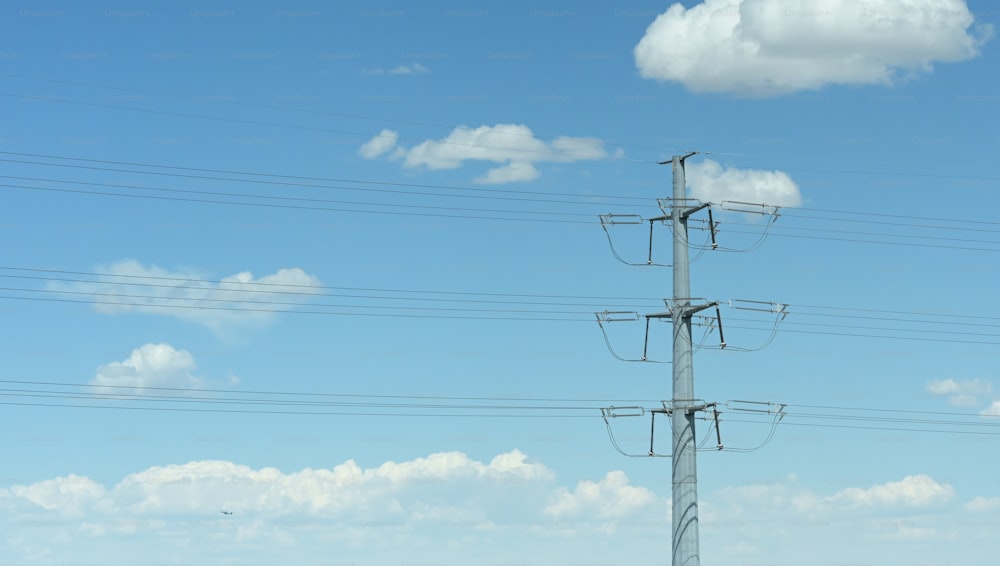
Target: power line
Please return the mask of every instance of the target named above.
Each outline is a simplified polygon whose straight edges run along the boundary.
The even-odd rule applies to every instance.
[[[607,413],[599,407],[582,403],[625,403],[656,404],[655,400],[590,398],[384,394],[259,390],[103,384],[1,379],[0,397],[19,399],[59,399],[71,401],[112,403],[105,405],[32,401],[0,401],[3,405],[160,411],[359,416],[486,417],[590,418],[601,416],[609,426]],[[729,401],[723,414],[745,415],[768,413],[767,421],[724,417],[723,421],[773,425],[771,430],[782,425],[868,430],[884,430],[908,432],[996,435],[1000,432],[981,429],[1000,429],[1000,417],[966,412],[805,404],[782,404],[777,419],[773,411],[740,407],[747,401]],[[231,406],[227,408],[200,409],[193,407],[200,404]],[[638,405],[634,407],[642,413],[659,410]],[[835,423],[796,422],[796,419],[831,421]],[[837,424],[840,420],[874,424]],[[569,415],[566,411],[592,413],[588,415]],[[928,425],[948,428],[922,428]],[[915,427],[887,425],[920,425]],[[316,409],[343,409],[331,411]]]
[[[558,295],[548,294],[528,294],[442,290],[425,290],[390,288],[352,287],[304,284],[259,282],[261,281],[248,282],[187,277],[160,276],[65,270],[16,266],[0,266],[0,270],[23,272],[33,272],[102,277],[112,277],[130,280],[172,281],[180,283],[196,283],[210,285],[237,285],[242,288],[260,288],[269,293],[278,293],[277,288],[290,288],[316,290],[343,290],[416,294],[474,296],[530,298],[576,299],[647,301],[659,301],[663,299],[645,297],[627,296]],[[234,289],[224,289],[229,291]]]
[[[593,207],[606,207],[615,203],[495,195],[582,196],[574,193],[493,189],[300,176],[92,159],[44,154],[0,151],[0,154],[116,165],[122,165],[181,171],[265,177],[270,180],[183,174],[160,171],[148,171],[5,159],[1,161],[31,165],[75,168],[108,172],[153,175],[213,181],[241,182],[258,184],[396,194],[441,198],[467,198],[514,201],[535,204],[568,204]],[[262,194],[223,192],[20,176],[0,176],[8,179],[122,188],[140,190],[274,201],[315,203],[315,206],[273,205],[277,208],[311,209],[339,212],[378,214],[405,214],[389,210],[365,210],[317,206],[322,203],[377,207],[527,215],[554,217],[588,217],[592,214],[556,211],[500,209],[325,199]],[[987,233],[1000,233],[1000,230],[967,227],[970,223],[985,226],[1000,226],[1000,222],[965,219],[935,218],[907,215],[885,215],[894,218],[962,224],[957,226],[849,218],[825,217],[800,213],[799,210],[839,215],[876,216],[872,213],[818,208],[791,209],[783,211],[784,217],[911,228]],[[878,236],[896,239],[941,240],[992,245],[1000,241],[930,236],[902,233],[868,232],[776,224],[774,228],[779,236],[785,237],[894,245],[904,245],[980,251],[1000,251],[992,248],[904,242],[780,233],[785,231]],[[446,193],[374,188],[370,186],[319,185],[314,182],[332,182],[409,187],[481,193],[485,191],[494,195]],[[142,198],[147,195],[12,185],[7,186],[24,190],[49,191],[119,197]],[[520,218],[450,214],[426,215],[439,217],[520,221],[567,222],[556,218]],[[190,199],[161,197],[158,199],[247,206],[267,206],[272,203],[250,202],[204,198]],[[638,200],[642,197],[624,197],[612,195],[586,195],[590,198],[618,200]],[[745,222],[728,221],[719,225],[748,226]],[[744,230],[729,230],[733,233],[749,233]],[[309,181],[313,183],[292,182],[288,180]],[[408,213],[419,217],[426,214]]]
[[[213,99],[207,101],[258,109],[276,110],[301,113],[312,115],[354,119],[431,127],[449,129],[453,130],[456,126],[439,123],[362,115],[340,112],[336,112],[241,101],[233,99]],[[155,91],[99,84],[87,82],[72,81],[12,74],[0,74],[5,77],[24,80],[84,87],[166,97],[206,103],[205,97],[160,91]],[[630,147],[663,151],[663,147],[628,144],[623,144],[609,140],[604,142],[608,145],[612,145],[626,148]],[[512,132],[504,134],[517,137],[533,138],[533,135]]]
[[[896,233],[874,232],[867,232],[855,230],[843,230],[831,228],[823,228],[782,225],[777,225],[773,228],[778,234],[782,231],[801,232],[818,232],[823,233],[846,234],[861,236],[872,236],[907,239],[964,242],[964,243],[995,244],[1000,245],[1000,241],[992,240],[981,240],[965,238],[956,238],[937,235],[929,236],[924,236],[913,234]],[[744,226],[752,226],[751,224],[745,223],[729,223],[729,225]],[[978,230],[981,231],[1000,234],[1000,230]],[[953,229],[945,227],[933,227],[940,229]],[[917,245],[926,245],[922,243]]]
[[[154,386],[142,386],[103,384],[83,384],[61,381],[45,381],[0,379],[0,383],[8,384],[56,386],[61,387],[115,389],[136,391],[136,389],[180,393],[235,393],[251,395],[295,396],[329,398],[365,398],[415,400],[468,401],[496,401],[590,403],[654,403],[658,401],[649,399],[618,399],[596,398],[551,397],[497,396],[460,396],[448,395],[364,393],[339,393],[320,391],[235,390],[231,389]]]
[[[0,187],[5,187],[17,189],[104,196],[159,200],[164,201],[187,202],[255,207],[340,212],[418,217],[450,218],[474,220],[493,220],[527,222],[549,222],[571,224],[591,224],[592,222],[568,220],[487,216],[412,212],[402,212],[382,210],[366,210],[311,206],[305,206],[269,203],[261,203],[161,196],[155,195],[144,195],[98,191],[90,191],[44,187],[36,187],[6,184],[0,184]]]
[[[363,139],[381,136],[379,134],[373,135],[369,132],[363,132],[321,127],[286,124],[249,119],[211,116],[182,112],[140,108],[60,98],[55,98],[0,92],[0,96],[22,100],[30,100],[105,109],[172,117],[188,118],[237,124],[260,126],[323,133],[331,133],[356,137]],[[581,159],[604,161],[617,161],[635,163],[654,164],[655,161],[633,159],[612,155],[595,156],[591,154],[570,153],[547,150],[538,150],[506,146],[493,146],[481,144],[467,144],[437,140],[438,144],[460,147],[483,149],[498,149],[509,152],[550,156],[559,158],[574,157]],[[415,138],[400,137],[403,141],[426,141]]]
[[[139,407],[123,405],[80,405],[49,403],[0,401],[0,405],[64,408],[126,410],[160,412],[230,413],[245,414],[273,414],[317,416],[344,416],[450,418],[530,418],[553,419],[557,418],[578,419],[596,419],[599,415],[534,414],[528,413],[433,413],[365,412],[331,411],[302,411],[280,410],[198,408],[190,407]]]
[[[953,434],[978,435],[981,436],[1000,436],[1000,431],[996,432],[969,430],[962,430],[957,428],[941,429],[931,429],[900,427],[876,426],[849,425],[822,423],[811,423],[793,422],[782,422],[780,426],[812,427],[819,428],[842,429],[886,431],[920,433]],[[756,424],[771,424],[760,421],[743,419],[727,419],[726,422],[734,422]]]
[[[966,246],[947,245],[928,243],[895,242],[891,241],[879,241],[867,239],[813,236],[798,234],[792,234],[772,233],[771,235],[776,237],[831,241],[856,243],[914,247],[972,251],[980,251],[995,252],[1000,251],[1000,248],[986,248]],[[754,234],[754,232],[735,230],[729,230],[733,233]]]
[[[235,175],[276,179],[271,181],[194,175],[183,175],[169,172],[75,166],[69,164],[51,163],[5,159],[1,161],[33,165],[65,167],[123,173],[134,173],[211,180],[238,181],[272,185],[293,186],[311,188],[328,188],[348,190],[365,190],[357,187],[332,186],[300,183],[280,182],[280,180],[309,181],[316,183],[349,183],[369,185],[449,190],[483,194],[502,194],[596,198],[632,201],[648,201],[647,197],[634,197],[618,195],[586,194],[545,191],[536,191],[443,185],[408,183],[362,179],[357,179],[305,176],[224,169],[201,168],[126,161],[107,160],[55,155],[5,151],[0,151],[0,155],[7,155],[110,165],[119,165],[173,171],[183,171],[224,175]],[[575,201],[555,200],[550,202],[562,204],[579,204]],[[458,196],[436,194],[434,196]],[[398,191],[380,191],[394,193]]]
[[[979,181],[1000,181],[1000,177],[977,175],[962,175],[908,171],[869,171],[841,169],[782,168],[786,171],[799,171],[830,174],[913,177],[920,178],[945,179],[955,179]],[[739,153],[733,152],[699,151],[698,153],[704,155],[713,155],[733,157],[742,157],[804,161],[822,161],[838,163],[850,163],[854,164],[860,162],[855,158],[838,158],[827,155],[819,157],[780,155]],[[884,160],[874,160],[867,162],[874,164],[884,164]]]
[[[217,307],[201,305],[153,304],[140,304],[124,302],[97,300],[69,299],[46,297],[28,297],[22,296],[0,295],[0,299],[7,300],[13,300],[83,304],[91,304],[137,308],[144,308],[149,310],[162,309],[220,311],[275,314],[299,314],[341,316],[359,316],[393,318],[415,318],[453,320],[488,320],[558,322],[582,322],[593,323],[592,318],[570,318],[515,316],[489,316],[475,315],[471,316],[428,314],[398,313],[380,313],[345,311],[325,311],[305,309],[281,309],[233,307]]]
[[[268,200],[313,203],[339,204],[419,209],[447,210],[456,211],[544,215],[593,218],[595,214],[589,213],[580,213],[528,210],[492,209],[480,208],[421,205],[364,201],[352,201],[260,194],[197,190],[157,187],[100,182],[91,182],[4,175],[0,175],[0,178],[22,181],[30,181],[78,185],[141,190],[185,194],[264,199]]]
[[[0,380],[6,387],[0,387],[0,404],[67,408],[120,409],[143,411],[165,411],[358,416],[441,417],[515,417],[554,418],[595,418],[599,413],[599,407],[581,404],[598,400],[546,398],[527,398],[488,396],[458,396],[363,394],[312,392],[252,391],[182,387],[89,384],[83,385],[64,382],[17,380]],[[213,408],[195,408],[206,405]]]
[[[201,286],[177,284],[172,285],[140,282],[124,282],[77,279],[57,277],[14,275],[0,273],[0,278],[25,279],[52,282],[82,284],[89,286],[117,287],[122,286],[176,290],[187,290],[228,294],[289,295],[304,297],[326,297],[396,301],[444,303],[469,303],[476,304],[586,307],[597,308],[596,303],[572,303],[545,301],[530,301],[429,297],[370,295],[360,295],[356,294],[297,291],[284,291],[269,289],[216,288]],[[123,296],[136,296],[144,298],[161,298],[181,301],[189,298],[158,295],[147,296],[127,295],[116,293],[100,293],[91,291],[83,294]],[[0,287],[5,290],[43,292],[62,292],[66,289],[43,289]],[[227,298],[220,302],[246,303],[255,302],[254,299]],[[624,308],[650,305],[619,304],[615,307]],[[272,303],[275,304],[306,304],[302,303]]]
[[[458,318],[480,319],[592,321],[593,311],[571,310],[575,307],[595,307],[598,302],[629,301],[613,303],[619,308],[650,306],[661,301],[651,297],[604,297],[598,296],[492,293],[359,287],[338,287],[317,285],[243,282],[221,280],[0,266],[0,278],[63,283],[77,287],[61,288],[0,287],[7,292],[30,293],[34,296],[4,296],[10,300],[58,300],[52,297],[39,297],[33,295],[70,295],[90,298],[85,300],[57,299],[68,302],[98,304],[153,310],[161,308],[218,310],[237,312],[312,312],[316,314],[377,315],[377,311],[395,311],[384,316],[404,316],[407,312],[436,319],[438,313],[461,314]],[[1000,336],[989,329],[1000,328],[1000,317],[994,316],[816,305],[787,305],[782,312],[787,316],[826,319],[850,319],[860,321],[904,323],[911,326],[840,324],[832,322],[784,322],[793,328],[780,329],[777,325],[757,326],[760,321],[750,318],[730,317],[732,329],[766,331],[772,337],[779,332],[980,344],[994,344]],[[177,290],[218,294],[213,296],[141,294],[128,289]],[[384,304],[358,303],[312,303],[304,299],[321,297],[388,302]],[[302,301],[272,301],[271,296],[302,297]],[[577,315],[581,318],[554,318],[550,315]],[[845,330],[849,332],[824,332],[809,329]],[[703,318],[706,324],[715,325],[714,317]],[[494,306],[498,308],[468,307],[469,304]],[[463,305],[458,307],[436,306],[441,303]],[[414,303],[406,306],[393,306],[400,301]],[[969,331],[965,328],[983,328],[986,332]],[[266,307],[303,307],[299,308],[270,308]],[[741,349],[731,344],[730,349]],[[961,328],[949,330],[948,326]]]
[[[577,311],[530,309],[500,309],[457,307],[445,307],[351,304],[310,303],[256,299],[200,297],[177,297],[135,294],[118,292],[80,291],[53,289],[37,289],[18,287],[0,287],[0,291],[27,292],[48,294],[135,299],[165,301],[171,301],[177,303],[199,303],[204,302],[230,304],[234,306],[225,310],[245,310],[234,305],[257,305],[302,306],[329,308],[347,308],[403,311],[421,311],[475,313],[534,314],[570,314],[590,315],[590,311]],[[137,307],[156,307],[165,305],[140,302],[125,302],[117,304],[129,305]],[[101,301],[100,304],[115,304]]]

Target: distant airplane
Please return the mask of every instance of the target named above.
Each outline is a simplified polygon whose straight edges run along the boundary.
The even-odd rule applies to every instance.
[[[231,515],[234,513],[231,511],[226,511],[224,510],[220,512],[225,515]]]

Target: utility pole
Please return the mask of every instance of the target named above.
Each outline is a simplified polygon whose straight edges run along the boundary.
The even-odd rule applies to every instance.
[[[713,218],[711,204],[686,197],[685,160],[698,152],[693,152],[658,163],[672,166],[672,198],[658,199],[663,215],[651,218],[631,214],[623,215],[607,214],[601,216],[602,226],[607,233],[609,225],[649,223],[649,254],[645,263],[627,262],[617,254],[608,232],[608,239],[615,257],[624,263],[635,266],[664,266],[673,268],[673,296],[667,301],[668,311],[643,315],[629,311],[604,311],[596,314],[598,323],[604,333],[604,323],[645,320],[646,334],[642,357],[638,359],[625,359],[614,353],[605,331],[605,341],[615,357],[623,361],[650,362],[647,356],[650,321],[656,319],[672,319],[672,396],[670,401],[663,401],[663,408],[647,409],[640,407],[611,407],[601,410],[613,444],[620,453],[634,457],[638,455],[625,453],[614,440],[609,419],[621,416],[640,416],[651,413],[650,446],[648,456],[668,456],[655,453],[654,440],[656,414],[670,415],[672,434],[672,549],[672,566],[700,566],[698,497],[696,456],[699,449],[695,435],[695,414],[704,410],[714,422],[718,450],[724,449],[719,428],[719,404],[714,402],[707,403],[695,397],[693,363],[692,320],[698,312],[715,307],[715,317],[697,316],[702,321],[709,320],[709,328],[718,328],[720,350],[727,347],[723,332],[719,302],[696,301],[691,296],[688,218],[699,211],[707,210],[712,249],[721,249],[716,240],[716,223]],[[670,221],[673,238],[673,260],[669,266],[653,262],[653,225]],[[774,313],[776,318],[772,335],[787,313],[783,304],[730,299],[729,306],[733,308]],[[761,203],[723,201],[722,207],[739,212],[765,214],[776,220],[778,208]],[[775,415],[774,427],[782,419],[784,405],[737,401],[732,403],[767,404],[767,410],[726,406],[732,410],[762,412]],[[726,248],[725,251],[749,251]]]
[[[670,312],[673,324],[672,385],[671,421],[672,427],[672,566],[700,566],[695,427],[694,412],[705,407],[695,407],[691,329],[691,316],[695,310],[691,305],[688,228],[688,216],[695,210],[687,206],[686,185],[684,162],[690,155],[674,156],[671,163],[673,171],[673,194],[671,214],[673,233],[673,293]]]
[[[668,311],[644,315],[646,322],[646,345],[649,339],[649,324],[652,319],[672,319],[673,339],[672,366],[672,399],[662,409],[652,409],[650,456],[656,456],[653,445],[653,433],[656,413],[670,415],[672,432],[672,566],[700,566],[696,455],[698,448],[695,438],[695,413],[709,410],[713,412],[718,427],[716,404],[696,400],[694,393],[692,328],[692,315],[711,307],[716,308],[721,347],[725,347],[717,302],[693,304],[690,289],[688,219],[692,214],[709,208],[709,204],[690,199],[686,196],[685,160],[696,153],[690,153],[659,164],[672,164],[673,174],[672,198],[660,200],[665,215],[644,220],[650,222],[650,250],[646,265],[658,265],[652,259],[653,223],[670,221],[673,234],[673,292]],[[635,319],[622,316],[630,313],[605,311],[597,314],[598,324],[619,320],[637,320],[642,317],[634,313]],[[638,224],[645,221],[610,214],[602,216],[602,225],[621,223]],[[605,419],[621,416],[613,406],[603,412]],[[715,248],[715,224],[710,217],[709,228],[712,233],[712,247]],[[648,361],[645,347],[642,358],[634,361]],[[639,410],[639,415],[645,413],[644,408],[618,408]],[[666,213],[665,202],[669,202],[670,212]],[[718,450],[724,448],[719,437]]]

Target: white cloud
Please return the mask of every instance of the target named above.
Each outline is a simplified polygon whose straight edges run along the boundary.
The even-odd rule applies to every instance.
[[[384,564],[408,562],[437,563],[458,557],[487,556],[497,563],[517,563],[527,555],[545,564],[596,558],[611,562],[615,547],[630,546],[668,528],[667,505],[652,510],[656,520],[649,518],[650,502],[659,501],[648,489],[631,485],[623,472],[613,472],[598,481],[581,481],[574,490],[558,484],[552,470],[515,449],[480,461],[457,451],[364,467],[351,459],[329,467],[284,471],[271,467],[252,467],[224,460],[197,460],[186,463],[149,467],[107,484],[78,475],[0,489],[0,554],[15,561],[32,563],[37,548],[50,549],[49,562],[69,561],[67,557],[83,555],[103,563],[136,563],[153,555],[174,561],[222,563],[251,560],[278,563],[313,563],[332,552],[351,563]],[[554,514],[546,509],[551,504],[560,510]]]
[[[506,165],[488,170],[485,174],[474,179],[474,182],[485,184],[501,184],[513,182],[530,181],[539,177],[540,173],[531,163],[525,162],[511,162]]]
[[[868,488],[848,488],[838,492],[829,499],[831,502],[855,506],[871,507],[899,505],[908,506],[924,506],[949,501],[956,493],[950,485],[939,483],[929,476],[921,474],[905,477],[901,480],[873,486]]]
[[[706,505],[706,511],[713,513],[720,517],[735,515],[752,514],[751,510],[772,509],[778,509],[799,514],[807,514],[819,510],[823,499],[815,494],[796,485],[797,478],[793,475],[788,477],[786,481],[781,481],[765,484],[757,484],[729,487],[721,491],[722,499],[725,503],[722,509],[718,511],[712,511],[713,506]]]
[[[678,3],[656,18],[634,49],[635,62],[642,77],[665,81],[678,81],[694,92],[721,92],[755,96],[766,96],[820,88],[828,84],[889,84],[900,75],[930,71],[934,62],[954,62],[978,56],[980,46],[993,34],[991,25],[977,25],[964,0],[825,0],[707,0],[688,9]]]
[[[396,147],[396,133],[386,130],[365,143],[359,152],[364,158],[371,159],[395,149],[389,158],[402,161],[405,168],[416,168],[423,167],[431,170],[454,169],[461,167],[466,161],[482,161],[501,164],[475,179],[478,183],[497,184],[535,180],[540,174],[535,165],[544,162],[561,163],[609,158],[602,141],[595,138],[561,136],[549,142],[536,138],[531,130],[526,125],[506,124],[474,128],[459,126],[443,139],[424,141],[410,148]],[[393,136],[391,145],[381,140],[388,135]],[[614,158],[620,158],[623,154],[619,150],[614,153]]]
[[[990,406],[983,410],[980,414],[981,416],[994,417],[1000,417],[1000,401],[993,401]]]
[[[273,467],[252,467],[224,460],[201,460],[146,468],[106,484],[76,474],[0,489],[0,554],[16,563],[69,562],[79,556],[109,564],[136,564],[152,555],[175,562],[196,563],[256,562],[314,563],[332,554],[350,563],[397,564],[404,562],[445,563],[457,556],[488,556],[495,563],[621,563],[623,547],[630,556],[661,551],[670,531],[669,500],[632,481],[621,471],[565,484],[548,467],[516,450],[477,460],[459,452],[442,452],[418,458],[365,466],[350,459],[327,467],[283,471]],[[960,563],[976,563],[965,549],[990,542],[995,530],[987,515],[1000,507],[1000,498],[977,497],[960,508],[925,506],[949,498],[949,488],[923,476],[824,495],[809,490],[791,476],[771,483],[734,487],[702,494],[702,546],[715,549],[720,563],[743,563],[779,547],[776,557],[789,564],[812,564],[818,554],[840,562],[909,563],[946,556]],[[942,544],[936,555],[925,555],[927,548],[914,548],[912,540],[934,538]]]
[[[72,475],[0,491],[0,497],[12,498],[46,510],[74,516],[84,513],[118,513],[128,517],[160,518],[188,514],[218,513],[221,508],[236,513],[259,513],[334,518],[350,521],[385,513],[396,515],[402,521],[412,514],[430,516],[427,505],[445,505],[448,496],[459,500],[479,490],[518,491],[548,484],[555,476],[544,464],[532,462],[519,450],[496,455],[489,463],[478,462],[459,452],[442,452],[404,462],[391,461],[365,470],[351,459],[330,469],[308,469],[287,473],[268,467],[257,469],[223,460],[204,460],[175,465],[157,466],[126,476],[110,490],[89,478]]]
[[[107,494],[105,488],[98,483],[88,478],[71,474],[64,477],[41,481],[27,486],[19,485],[12,486],[8,491],[11,497],[22,499],[42,509],[49,511],[54,511],[63,516],[74,517],[81,515],[103,500]]]
[[[977,512],[985,512],[997,510],[1000,510],[1000,497],[986,497],[978,496],[962,506],[968,511]]]
[[[419,63],[413,63],[400,65],[387,70],[383,68],[374,68],[363,71],[367,74],[372,75],[383,75],[387,74],[392,75],[412,75],[429,73],[431,69]]]
[[[82,296],[93,302],[95,310],[104,314],[135,313],[147,313],[171,316],[201,324],[220,334],[230,329],[264,325],[272,321],[277,311],[288,310],[306,302],[309,296],[321,292],[319,280],[298,268],[281,269],[274,273],[257,278],[251,272],[242,272],[225,277],[216,282],[206,280],[201,275],[187,271],[171,271],[152,265],[147,267],[136,261],[128,260],[105,266],[99,266],[95,269],[103,275],[90,277],[94,280],[49,285],[50,290]]]
[[[429,72],[428,68],[418,63],[414,63],[407,65],[401,65],[393,68],[388,71],[388,74],[402,75],[423,74]]]
[[[381,132],[362,145],[358,152],[364,159],[374,159],[390,151],[395,147],[398,140],[398,132],[384,128]]]
[[[204,388],[204,381],[191,373],[197,368],[193,356],[185,350],[177,350],[168,344],[146,344],[132,351],[130,357],[122,361],[109,363],[100,367],[95,378],[91,381],[91,385],[125,387],[140,389],[152,387]]]
[[[927,381],[926,388],[931,394],[949,397],[949,404],[956,406],[969,407],[979,405],[981,396],[992,394],[992,384],[988,380],[979,379],[956,380],[952,378]]]
[[[545,512],[553,516],[595,516],[599,518],[617,518],[647,508],[658,500],[656,495],[646,488],[630,486],[627,476],[621,471],[611,471],[601,480],[597,482],[586,480],[579,482],[573,492],[563,488],[558,489],[554,501],[545,508]]]
[[[907,541],[923,541],[937,537],[939,533],[936,529],[929,527],[919,527],[907,525],[900,521],[894,526],[895,530],[885,535],[884,538],[888,540]]]
[[[765,204],[773,206],[791,207],[800,205],[802,201],[798,186],[787,173],[780,171],[772,171],[749,169],[727,168],[710,159],[686,164],[686,177],[691,196],[704,202],[719,203],[726,201],[734,201]]]

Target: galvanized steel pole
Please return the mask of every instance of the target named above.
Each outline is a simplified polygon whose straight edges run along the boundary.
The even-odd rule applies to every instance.
[[[673,385],[671,418],[673,446],[672,475],[672,566],[700,566],[696,454],[694,420],[695,404],[693,378],[691,326],[691,302],[689,265],[688,214],[684,161],[689,156],[674,156],[672,160],[673,176],[673,194],[671,214],[673,233],[673,295],[671,309],[673,328]]]

